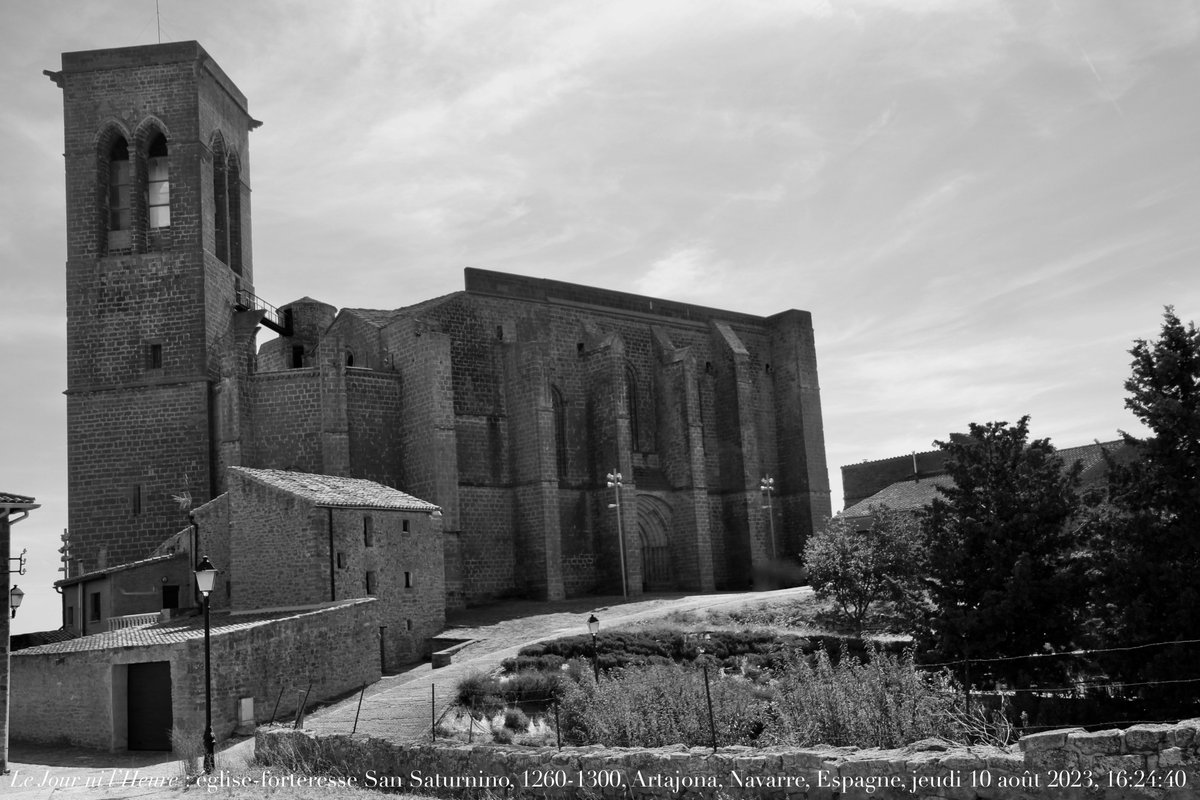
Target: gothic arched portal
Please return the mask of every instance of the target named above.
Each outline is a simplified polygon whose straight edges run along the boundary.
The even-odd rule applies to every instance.
[[[672,512],[671,506],[659,497],[647,494],[639,494],[637,501],[637,531],[641,553],[643,589],[647,591],[668,590],[675,588],[669,531]]]

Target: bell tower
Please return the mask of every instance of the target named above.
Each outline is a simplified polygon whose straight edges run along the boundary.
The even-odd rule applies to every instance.
[[[186,499],[195,507],[219,494],[222,470],[218,386],[250,368],[255,318],[245,320],[243,297],[253,297],[248,146],[249,131],[259,124],[249,116],[246,98],[197,42],[176,43],[62,54],[62,71],[45,73],[62,89],[64,103],[67,231],[68,435],[69,516],[74,574],[146,557],[165,539],[188,525]]]

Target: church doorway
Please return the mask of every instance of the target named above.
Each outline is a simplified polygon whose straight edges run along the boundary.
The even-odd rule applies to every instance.
[[[641,554],[643,591],[663,591],[675,588],[671,554],[668,521],[671,515],[671,508],[665,501],[651,495],[639,494],[637,506],[638,512],[638,535]]]

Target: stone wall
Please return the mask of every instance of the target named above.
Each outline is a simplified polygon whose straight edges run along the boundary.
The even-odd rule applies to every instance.
[[[727,747],[713,750],[680,746],[645,750],[593,747],[555,749],[484,745],[403,745],[359,735],[316,735],[302,731],[263,728],[256,736],[256,757],[261,763],[286,765],[297,754],[338,764],[362,786],[441,794],[451,787],[486,787],[505,797],[573,798],[580,797],[796,798],[854,800],[861,798],[920,800],[1021,800],[1025,798],[1191,798],[1200,793],[1200,718],[1169,725],[1138,725],[1128,729],[1086,733],[1082,729],[1060,730],[1024,737],[1018,745],[1002,749],[988,746],[954,747],[933,739],[895,750],[818,747],[810,749]]]
[[[169,662],[172,688],[172,716],[176,727],[197,733],[203,729],[204,709],[203,629],[156,639],[148,628],[142,638],[159,643],[79,650],[89,642],[85,639],[30,648],[13,654],[11,666],[12,686],[11,731],[12,740],[118,750],[125,748],[127,732],[125,710],[127,667],[136,663]],[[253,697],[256,720],[267,721],[278,698],[280,719],[295,714],[299,693],[312,686],[309,704],[341,695],[380,678],[377,604],[372,600],[360,600],[268,622],[214,615],[212,641],[213,685],[213,729],[218,741],[230,736],[236,724],[240,698]]]

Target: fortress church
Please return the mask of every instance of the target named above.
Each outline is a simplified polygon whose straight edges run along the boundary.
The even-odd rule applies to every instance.
[[[370,564],[341,555],[331,509],[370,510],[353,504],[368,484],[403,493],[420,514],[438,509],[423,535],[440,538],[437,581],[449,608],[509,596],[555,599],[594,592],[707,591],[748,587],[776,562],[795,560],[807,536],[831,513],[811,316],[797,309],[762,317],[553,281],[467,268],[463,290],[431,300],[405,297],[398,281],[392,309],[336,308],[307,296],[290,302],[257,296],[252,248],[250,133],[258,126],[242,93],[197,42],[63,54],[61,71],[47,71],[64,98],[66,166],[70,582],[163,555],[163,544],[183,531],[198,550],[220,549],[218,529],[253,538],[252,512],[227,513],[212,505],[230,490],[232,469],[242,468],[240,482],[289,490],[283,472],[333,479],[340,498],[322,505],[316,479],[295,495],[331,512],[327,539],[319,520],[296,531],[295,558],[308,559],[334,599],[384,590],[369,581]],[[235,608],[250,592],[235,562],[226,569],[225,601]],[[83,592],[71,614],[108,617],[110,609],[91,607]],[[377,582],[409,580],[416,569],[379,571]],[[261,326],[277,336],[256,348]],[[765,476],[774,480],[770,499],[759,488]]]
[[[552,599],[584,594],[746,588],[798,557],[806,538],[830,511],[812,326],[808,313],[792,309],[766,318],[553,281],[467,269],[463,291],[418,303],[398,290],[393,309],[336,308],[308,297],[273,305],[257,295],[252,251],[249,139],[257,125],[241,92],[196,42],[63,54],[61,69],[46,72],[63,93],[66,159],[69,522],[61,636],[13,653],[11,726],[15,739],[113,749],[171,749],[171,730],[203,730],[209,689],[216,740],[361,688],[400,665],[432,654],[450,608],[511,596]],[[215,589],[202,601],[192,573],[203,555],[221,571]],[[203,681],[209,615],[195,612],[203,601],[211,610],[212,686]],[[258,348],[262,327],[276,335]]]

